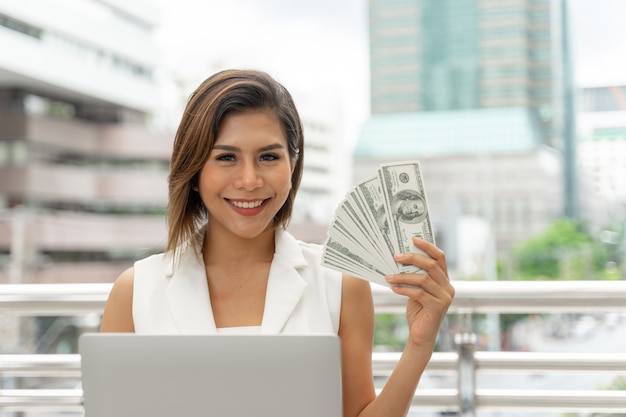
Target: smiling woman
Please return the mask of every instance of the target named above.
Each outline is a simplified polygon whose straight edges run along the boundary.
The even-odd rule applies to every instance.
[[[388,276],[387,280],[393,291],[407,297],[406,313],[410,331],[403,355],[380,395],[376,397],[372,373],[372,351],[374,320],[373,302],[369,282],[321,266],[322,246],[298,241],[286,231],[303,170],[304,148],[302,124],[290,93],[266,73],[248,70],[226,70],[209,77],[191,95],[176,134],[169,177],[168,242],[165,252],[138,261],[116,280],[106,304],[101,331],[186,334],[237,333],[334,335],[340,337],[343,409],[344,417],[369,416],[394,417],[407,415],[419,380],[431,356],[442,320],[454,296],[443,252],[427,241],[414,239],[415,246],[424,254],[412,253],[395,255],[398,262],[415,265],[423,274],[410,273]]]

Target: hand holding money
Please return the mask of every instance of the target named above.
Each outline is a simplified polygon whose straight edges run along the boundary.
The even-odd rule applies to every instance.
[[[424,187],[418,161],[409,161],[384,165],[379,168],[376,176],[360,182],[349,192],[337,209],[328,231],[323,253],[322,264],[328,267],[378,284],[389,285],[385,279],[386,275],[401,273],[418,273],[423,271],[411,264],[398,263],[394,258],[395,254],[413,252],[425,254],[414,245],[413,237],[435,244]]]

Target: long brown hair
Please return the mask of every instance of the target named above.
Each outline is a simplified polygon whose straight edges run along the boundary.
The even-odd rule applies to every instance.
[[[295,165],[291,179],[292,186],[286,201],[274,218],[274,227],[286,226],[290,218],[295,198],[301,179],[303,167],[303,130],[301,121],[292,97],[285,87],[264,72],[252,70],[226,70],[217,73],[205,80],[191,95],[185,109],[174,140],[169,177],[169,199],[167,211],[168,238],[166,252],[176,256],[177,247],[188,241],[199,253],[201,243],[196,239],[199,229],[208,221],[208,214],[198,192],[193,189],[198,183],[198,176],[215,144],[223,118],[230,113],[258,110],[268,110],[277,115],[287,140],[289,154]]]

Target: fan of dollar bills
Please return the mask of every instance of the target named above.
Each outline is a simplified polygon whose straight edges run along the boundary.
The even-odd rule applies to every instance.
[[[393,254],[407,252],[422,252],[414,246],[412,240],[413,236],[435,243],[429,214],[424,186],[418,160],[381,165],[377,172],[377,176],[361,181],[348,193],[337,209],[328,230],[323,250],[322,264],[330,268],[376,283],[388,286],[384,276],[397,273],[419,272],[418,268],[412,265],[397,264],[393,258]]]

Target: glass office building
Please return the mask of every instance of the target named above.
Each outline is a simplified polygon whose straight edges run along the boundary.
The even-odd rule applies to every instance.
[[[543,144],[558,146],[562,102],[561,97],[561,49],[559,7],[553,0],[369,0],[370,21],[371,111],[373,115],[388,113],[512,107],[523,107],[529,109],[541,128]]]
[[[487,223],[497,252],[502,254],[541,231],[563,212],[575,195],[567,186],[573,157],[567,151],[572,139],[568,135],[565,93],[566,44],[562,35],[567,22],[563,17],[563,0],[369,0],[370,83],[371,117],[363,127],[355,152],[355,178],[360,180],[381,163],[397,160],[419,159],[425,180],[428,184],[428,201],[439,243],[450,256],[451,266],[460,272],[464,249],[458,245],[463,222],[476,217]]]

